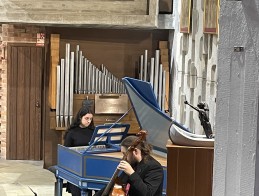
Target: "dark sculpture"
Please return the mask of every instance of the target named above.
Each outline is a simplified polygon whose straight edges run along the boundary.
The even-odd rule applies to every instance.
[[[208,104],[207,104],[203,102],[197,104],[197,107],[195,107],[188,103],[188,101],[183,102],[188,105],[195,110],[198,111],[199,115],[199,117],[200,121],[205,133],[206,137],[210,139],[213,138],[212,130],[211,125],[209,121],[209,111]]]

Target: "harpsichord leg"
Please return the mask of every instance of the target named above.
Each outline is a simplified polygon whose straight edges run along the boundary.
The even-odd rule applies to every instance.
[[[56,181],[57,184],[55,186],[55,196],[62,196],[63,181],[63,179],[59,178],[57,178],[57,183]]]

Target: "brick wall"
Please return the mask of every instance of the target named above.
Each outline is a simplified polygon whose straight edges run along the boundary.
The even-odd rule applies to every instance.
[[[2,24],[0,27],[0,159],[6,159],[6,149],[7,143],[6,145],[7,139],[6,137],[7,133],[7,78],[7,68],[8,70],[7,61],[7,47],[8,43],[36,43],[37,32],[38,33],[43,32],[45,31],[43,27],[32,26],[26,25],[18,25]]]

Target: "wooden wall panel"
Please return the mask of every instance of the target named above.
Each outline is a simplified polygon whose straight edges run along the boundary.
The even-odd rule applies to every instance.
[[[71,51],[76,51],[76,45],[80,45],[80,50],[82,50],[85,57],[89,59],[92,63],[98,67],[103,63],[116,77],[120,78],[125,76],[134,77],[135,75],[135,67],[139,60],[140,55],[144,54],[144,50],[148,49],[149,53],[149,57],[154,56],[155,49],[158,49],[158,40],[168,40],[168,31],[166,30],[162,31],[158,30],[138,30],[106,29],[93,29],[77,28],[79,29],[71,28],[50,28],[47,30],[51,33],[60,33],[60,58],[65,58],[65,44],[70,42],[71,46]]]
[[[212,194],[212,188],[213,166],[213,156],[214,150],[210,147],[194,147],[173,145],[169,144],[171,145],[167,145],[168,152],[167,161],[168,170],[167,177],[167,195],[178,196],[211,196]]]

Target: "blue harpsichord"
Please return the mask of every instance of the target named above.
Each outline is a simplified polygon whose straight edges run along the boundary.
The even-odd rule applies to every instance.
[[[120,150],[120,143],[127,135],[129,128],[129,124],[117,124],[115,123],[111,125],[103,125],[97,126],[92,137],[89,146],[73,147],[66,147],[58,144],[58,160],[56,174],[58,184],[55,195],[62,196],[62,187],[63,179],[81,188],[81,195],[86,195],[85,189],[97,190],[103,188],[109,181],[117,167],[122,157]],[[164,169],[164,176],[163,195],[166,195],[167,173],[166,146],[168,139],[168,131],[172,123],[172,121],[166,114],[162,112],[158,106],[150,83],[130,78],[123,78],[122,80],[126,88],[130,101],[139,124],[140,128],[148,131],[147,141],[153,145],[155,154],[151,155],[160,162]]]
[[[108,183],[120,160],[121,160],[120,145],[121,141],[126,137],[130,126],[129,124],[113,124],[111,125],[100,125],[95,127],[94,133],[88,146],[70,147],[66,147],[62,145],[58,145],[58,152],[57,165],[56,176],[61,179],[64,179],[74,184],[82,189],[92,189],[96,190],[101,188]]]

